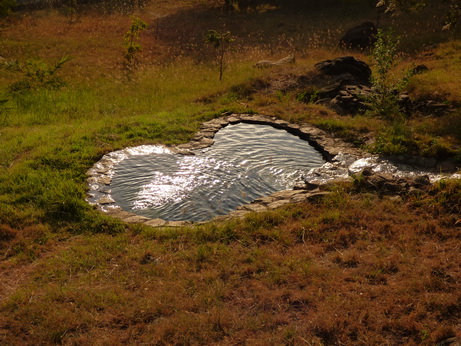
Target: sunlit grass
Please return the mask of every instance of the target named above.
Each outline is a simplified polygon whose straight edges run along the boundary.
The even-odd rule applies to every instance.
[[[84,200],[85,171],[99,158],[108,151],[138,144],[177,144],[188,141],[202,122],[218,114],[223,107],[232,107],[232,100],[225,99],[212,105],[197,101],[201,98],[213,94],[223,94],[230,86],[241,83],[261,73],[246,62],[234,65],[226,71],[224,81],[220,84],[215,66],[203,63],[198,65],[189,60],[165,65],[142,66],[134,72],[118,71],[117,78],[103,77],[90,81],[72,80],[65,70],[59,72],[67,85],[58,90],[38,89],[10,96],[11,107],[0,128],[2,143],[0,150],[2,204],[11,215],[5,215],[5,222],[17,225],[19,214],[24,217],[23,222],[27,223],[35,217],[44,220],[54,220],[59,223],[63,220],[79,222],[79,228],[84,227],[90,208]],[[28,206],[19,211],[24,203]]]
[[[455,102],[459,104],[461,101],[461,93],[458,82],[461,75],[461,45],[460,41],[455,40],[441,45],[437,50],[432,50],[428,52],[428,56],[425,63],[429,70],[428,72],[415,76],[412,79],[409,86],[409,90],[414,96],[422,99],[427,98],[437,99],[441,101]],[[433,88],[435,84],[438,88]]]

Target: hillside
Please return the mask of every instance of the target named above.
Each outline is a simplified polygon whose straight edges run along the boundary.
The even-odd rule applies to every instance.
[[[322,186],[323,197],[229,220],[179,227],[154,227],[124,223],[93,208],[86,202],[87,171],[108,152],[142,144],[177,145],[189,142],[204,122],[232,113],[263,114],[301,125],[311,124],[363,151],[390,158],[431,162],[433,171],[459,172],[461,161],[461,45],[459,28],[443,31],[437,5],[414,14],[391,15],[379,12],[369,1],[326,2],[322,5],[279,7],[277,0],[258,7],[224,8],[221,1],[181,0],[160,0],[129,7],[99,2],[76,8],[71,1],[59,7],[22,7],[0,21],[0,39],[0,341],[1,345],[74,344],[129,344],[382,345],[455,345],[461,340],[461,235],[461,181],[445,180],[392,194],[368,183],[365,174]],[[400,82],[414,66],[425,66],[424,73],[412,74],[401,91],[412,103],[412,107],[381,112],[373,107],[365,111],[341,112],[318,99],[324,85],[310,83],[317,80],[316,63],[349,55],[369,65],[375,77],[380,73],[371,49],[352,50],[339,46],[339,40],[349,28],[367,21],[379,22],[379,29],[391,29],[399,39],[398,54],[387,77]],[[222,82],[219,78],[219,50],[204,41],[209,29],[232,38],[224,54]],[[127,33],[137,17],[149,26],[132,40],[140,45],[127,56],[131,37]],[[254,68],[260,60],[277,61],[293,54],[295,62],[264,68]]]

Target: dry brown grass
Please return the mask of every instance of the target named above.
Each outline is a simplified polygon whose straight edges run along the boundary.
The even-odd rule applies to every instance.
[[[459,328],[461,316],[459,250],[461,246],[459,214],[449,212],[439,201],[442,195],[438,192],[397,202],[371,194],[356,194],[340,190],[318,203],[292,206],[285,210],[252,215],[242,222],[175,230],[157,230],[147,229],[113,237],[104,235],[69,239],[62,250],[36,261],[19,288],[3,297],[0,327],[0,339],[7,344],[30,344],[56,342],[68,344],[88,344],[98,340],[98,344],[141,343],[166,344],[358,344],[432,344],[461,332]],[[5,262],[1,272],[12,273]],[[416,206],[422,203],[432,207],[422,209]],[[14,267],[16,274],[21,275],[21,267]]]

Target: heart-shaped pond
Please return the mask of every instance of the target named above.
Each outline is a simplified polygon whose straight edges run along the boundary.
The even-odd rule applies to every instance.
[[[114,166],[110,194],[116,205],[120,206],[123,210],[143,216],[171,221],[204,221],[219,215],[224,215],[242,205],[247,204],[260,197],[269,195],[277,191],[290,189],[301,180],[302,175],[312,169],[325,163],[322,155],[304,140],[283,130],[267,125],[240,123],[225,127],[217,132],[214,138],[215,142],[211,147],[194,151],[194,155],[183,155],[171,153],[167,150],[154,151],[147,154],[128,155]]]

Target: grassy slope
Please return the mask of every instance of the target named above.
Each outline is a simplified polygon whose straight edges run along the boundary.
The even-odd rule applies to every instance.
[[[0,35],[2,56],[9,61],[38,57],[52,62],[67,54],[75,57],[58,72],[68,83],[61,91],[40,91],[9,101],[12,108],[0,122],[0,259],[0,340],[6,344],[69,343],[188,343],[282,343],[369,344],[432,343],[460,332],[459,267],[459,183],[435,188],[432,194],[409,197],[397,202],[354,192],[350,186],[336,187],[333,196],[310,205],[300,205],[248,217],[243,221],[173,230],[159,230],[123,225],[96,212],[84,203],[85,172],[104,152],[141,143],[173,144],[187,141],[203,121],[218,115],[224,110],[264,112],[295,121],[309,121],[351,137],[385,131],[387,124],[380,120],[339,117],[325,109],[297,102],[296,95],[257,94],[250,97],[234,87],[258,78],[274,77],[310,69],[314,62],[342,54],[331,43],[344,28],[373,15],[344,8],[339,17],[321,9],[313,15],[270,12],[225,16],[193,2],[163,2],[139,14],[152,25],[142,36],[141,67],[128,78],[121,68],[121,39],[130,22],[126,15],[83,15],[75,24],[55,12],[38,12],[27,15],[6,26]],[[418,97],[443,93],[451,102],[461,102],[458,88],[460,51],[458,42],[451,42],[427,55],[410,56],[413,60],[427,64],[433,70],[412,83],[411,92]],[[409,120],[421,143],[442,143],[455,151],[459,144],[459,113],[446,117]],[[210,28],[227,28],[237,36],[223,83],[217,82],[217,69],[212,63],[212,52],[203,45],[201,34]],[[250,66],[260,58],[280,58],[294,50],[298,55],[298,66],[275,71],[258,71]],[[1,69],[0,84],[3,88],[20,77],[15,71]]]

